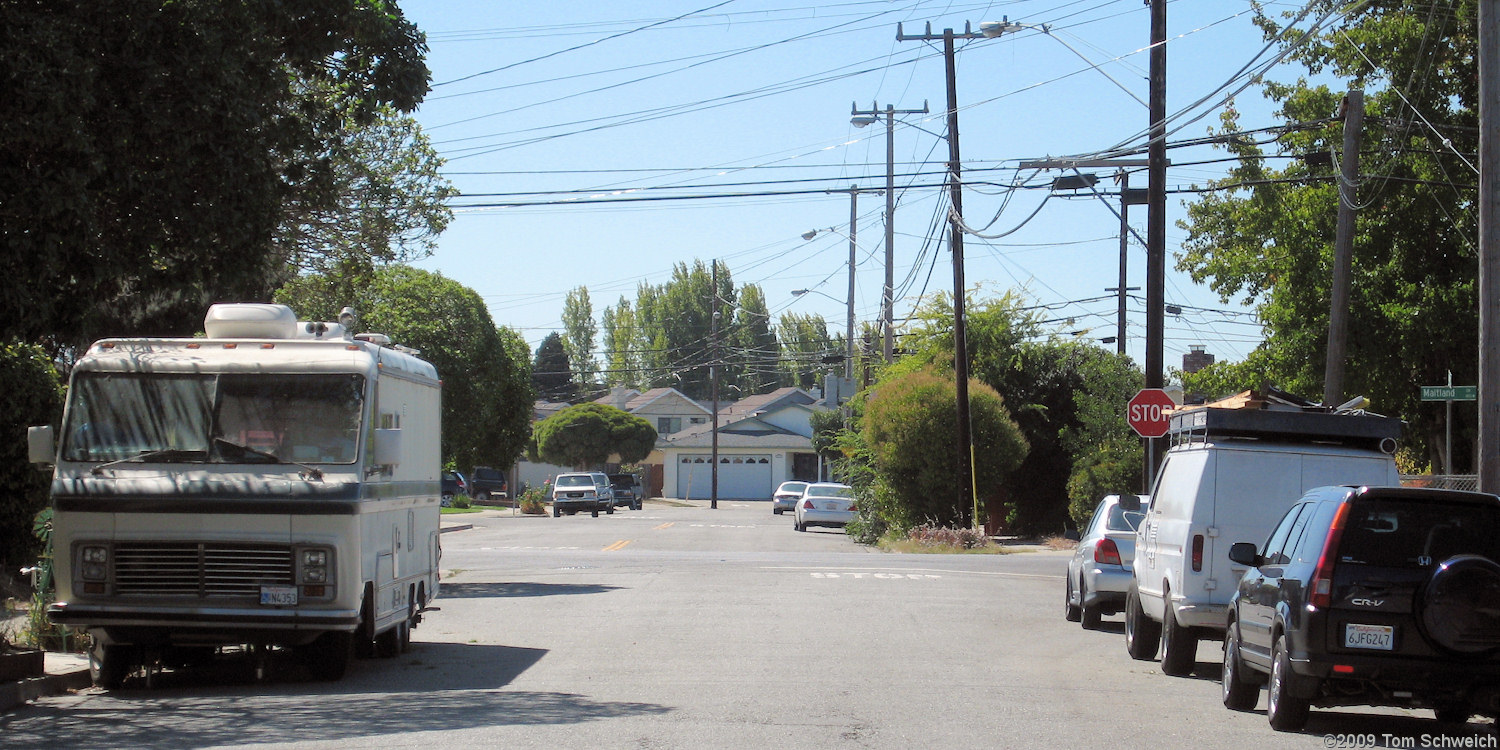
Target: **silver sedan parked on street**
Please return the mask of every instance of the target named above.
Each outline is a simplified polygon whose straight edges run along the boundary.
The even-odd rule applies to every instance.
[[[1127,511],[1119,504],[1119,495],[1107,495],[1100,501],[1070,560],[1065,590],[1065,619],[1074,622],[1081,621],[1083,628],[1094,629],[1098,627],[1102,615],[1122,612],[1126,596],[1133,581],[1132,565],[1137,526],[1145,515],[1140,511]],[[1138,496],[1142,507],[1148,502],[1146,496]]]
[[[779,515],[788,510],[793,510],[796,501],[800,499],[808,483],[800,481],[788,481],[782,483],[773,494],[773,513]]]
[[[854,517],[854,493],[850,486],[838,483],[813,483],[807,485],[794,507],[794,529],[802,533],[812,526],[845,527]]]

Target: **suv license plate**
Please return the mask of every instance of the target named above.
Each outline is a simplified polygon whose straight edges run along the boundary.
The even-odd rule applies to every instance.
[[[262,586],[260,592],[260,604],[274,606],[295,606],[298,602],[298,592],[295,586]]]
[[[1379,626],[1359,624],[1346,624],[1344,647],[1393,651],[1394,628],[1390,626]]]

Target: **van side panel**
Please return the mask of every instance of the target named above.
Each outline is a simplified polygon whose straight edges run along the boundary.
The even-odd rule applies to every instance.
[[[1195,506],[1203,504],[1205,495],[1211,502],[1214,489],[1212,480],[1216,455],[1210,450],[1188,450],[1169,455],[1159,473],[1146,516],[1139,527],[1134,567],[1142,609],[1152,618],[1160,620],[1164,611],[1163,580],[1180,580],[1183,559],[1182,534],[1189,525],[1187,517]]]

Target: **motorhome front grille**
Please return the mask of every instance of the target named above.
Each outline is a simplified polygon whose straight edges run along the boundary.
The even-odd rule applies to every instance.
[[[126,595],[220,597],[258,596],[263,585],[293,585],[293,557],[289,546],[209,543],[121,543],[114,547],[114,578],[117,594]]]

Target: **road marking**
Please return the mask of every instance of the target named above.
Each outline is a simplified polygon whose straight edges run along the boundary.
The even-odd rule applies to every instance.
[[[620,540],[602,549],[602,551],[619,551],[629,544],[630,544],[632,540]]]
[[[674,525],[675,522],[667,522],[652,528],[656,529],[654,530],[659,530],[666,529]]]
[[[786,570],[793,571],[800,570],[825,572],[840,571],[853,571],[873,573],[878,572],[894,572],[903,573],[912,572],[939,573],[957,575],[972,575],[1027,578],[1046,580],[1057,580],[1066,576],[1055,575],[1031,574],[991,571],[957,570],[916,568],[872,567],[841,567],[833,568],[817,566],[764,566],[762,570]]]
[[[868,573],[858,572],[854,573],[812,572],[811,576],[816,579],[828,579],[849,578],[858,579],[871,578],[883,580],[930,580],[941,579],[940,575],[915,573],[902,574],[898,573]]]
[[[690,524],[691,527],[696,528],[759,528],[759,526],[755,524]]]

